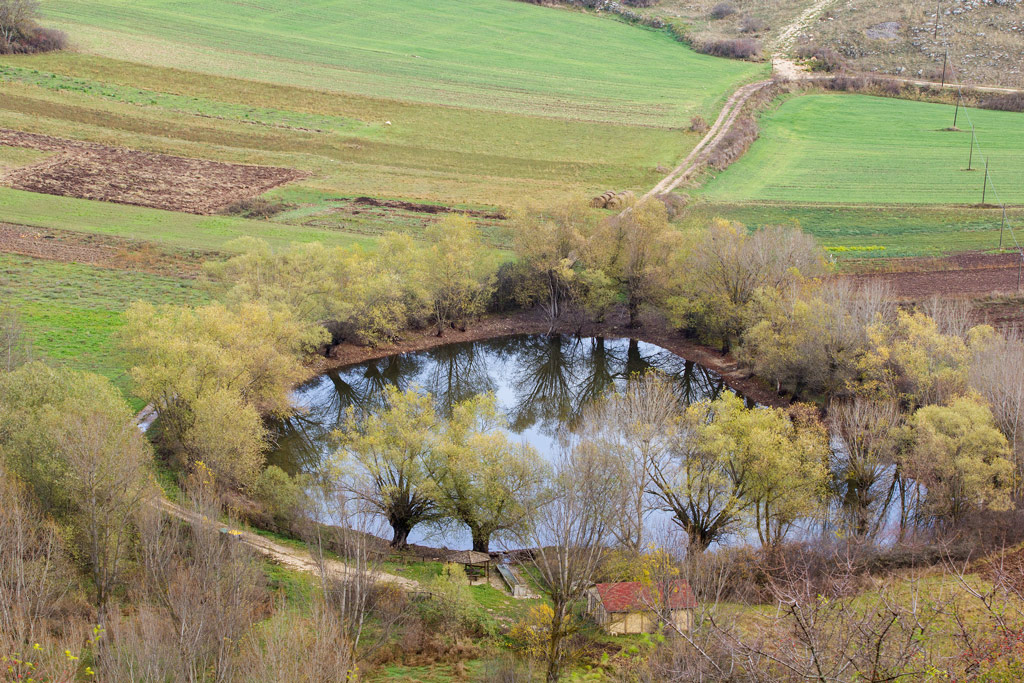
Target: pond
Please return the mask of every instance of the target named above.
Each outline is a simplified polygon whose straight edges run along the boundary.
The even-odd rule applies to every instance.
[[[333,452],[331,433],[339,426],[348,407],[372,408],[381,404],[384,387],[393,386],[403,390],[416,386],[433,395],[440,413],[448,415],[453,405],[484,392],[493,392],[507,417],[514,437],[529,444],[550,459],[557,451],[560,432],[572,426],[584,407],[611,389],[622,387],[633,376],[656,368],[678,384],[680,395],[687,402],[716,397],[727,388],[720,375],[658,346],[635,340],[536,335],[517,335],[481,341],[451,344],[424,351],[406,353],[333,370],[297,388],[293,399],[303,409],[292,417],[272,425],[277,445],[267,460],[290,473],[316,470],[321,461]],[[423,530],[415,529],[410,541],[424,542]],[[444,538],[451,547],[460,547],[464,542],[457,538]]]

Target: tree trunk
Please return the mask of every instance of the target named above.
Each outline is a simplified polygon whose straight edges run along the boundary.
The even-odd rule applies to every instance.
[[[560,644],[563,635],[562,631],[564,619],[565,605],[556,605],[553,611],[549,645],[547,655],[546,683],[557,683],[560,679]]]
[[[405,548],[408,544],[408,537],[411,531],[411,525],[404,520],[390,521],[393,531],[393,538],[390,544],[392,548]]]
[[[486,535],[482,532],[476,529],[472,529],[472,550],[478,552],[489,553],[489,535]]]

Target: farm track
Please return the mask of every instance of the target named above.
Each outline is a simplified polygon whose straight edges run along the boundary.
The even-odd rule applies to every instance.
[[[321,566],[309,553],[285,546],[250,532],[231,528],[227,533],[254,551],[285,567],[299,571],[320,575]],[[220,527],[224,525],[191,511],[164,498],[159,498],[155,504],[165,514],[190,524],[205,524]],[[324,559],[323,570],[328,579],[344,581],[352,578],[359,570],[338,560]],[[373,571],[369,574],[376,582],[392,585],[407,591],[415,591],[420,587],[417,581],[385,572]]]

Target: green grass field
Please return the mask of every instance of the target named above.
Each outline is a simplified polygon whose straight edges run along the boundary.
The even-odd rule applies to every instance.
[[[1002,210],[955,206],[809,204],[778,202],[715,202],[699,199],[688,206],[679,221],[681,226],[690,229],[701,229],[715,218],[722,218],[754,228],[773,225],[795,225],[815,236],[837,259],[929,257],[958,252],[995,249],[998,245]],[[1007,210],[1008,219],[1013,225],[1024,227],[1024,207]],[[1005,243],[1011,245],[1011,237],[1006,232]]]
[[[122,324],[121,314],[132,301],[144,300],[156,303],[201,303],[207,296],[189,280],[36,259],[0,253],[0,301],[13,306],[24,324],[36,355],[75,369],[99,373],[113,380],[123,390],[128,390],[125,359],[118,347],[115,334]]]
[[[858,95],[831,94],[791,97],[761,118],[761,137],[739,161],[707,182],[699,194],[714,203],[759,200],[789,202],[862,204],[978,204],[982,199],[984,162],[975,148],[974,172],[966,172],[971,142],[969,118],[975,123],[978,138],[991,163],[988,203],[1024,204],[1024,114],[982,110],[961,110],[957,126],[967,132],[943,131],[953,124],[954,106]]]
[[[84,51],[129,61],[384,98],[574,119],[667,126],[681,126],[692,113],[709,114],[727,91],[743,80],[764,71],[764,67],[697,55],[674,42],[667,33],[642,29],[575,12],[552,12],[544,8],[505,0],[405,0],[400,3],[337,0],[310,5],[281,0],[262,0],[257,3],[211,3],[198,0],[52,0],[43,7],[47,20],[64,28]]]

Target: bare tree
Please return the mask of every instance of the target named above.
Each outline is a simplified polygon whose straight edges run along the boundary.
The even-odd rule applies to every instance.
[[[147,467],[151,457],[149,447],[137,428],[129,421],[120,419],[122,415],[94,412],[67,416],[63,447],[67,464],[71,498],[78,509],[76,524],[89,564],[100,626],[105,623],[107,605],[120,580],[136,537],[133,521],[141,507],[147,504],[154,494]]]
[[[903,418],[895,402],[875,402],[860,398],[844,401],[834,401],[829,407],[829,424],[840,447],[834,450],[833,472],[841,487],[841,505],[854,536],[871,539],[878,531],[885,518],[898,484],[898,473],[896,459],[898,445],[895,430],[901,426]]]
[[[0,0],[0,37],[9,43],[22,36],[32,27],[34,21],[38,14],[39,5],[38,0]]]
[[[924,301],[921,306],[922,311],[937,323],[938,329],[941,334],[950,335],[962,338],[966,338],[968,332],[973,326],[972,312],[973,308],[971,301],[966,298],[943,297],[936,295]]]
[[[645,523],[653,504],[648,490],[652,485],[652,468],[663,460],[673,443],[674,431],[678,428],[680,404],[673,385],[654,371],[630,381],[623,392],[613,394],[586,408],[577,432],[581,438],[614,454],[621,469],[621,493],[616,499],[620,505],[612,531],[618,543],[634,551],[644,551]]]
[[[545,655],[546,679],[549,683],[560,680],[564,657],[564,641],[577,627],[572,611],[584,598],[609,547],[616,512],[615,497],[619,485],[614,457],[597,444],[581,441],[558,461],[550,499],[540,507],[534,525],[522,535],[522,543],[532,549],[529,553],[532,568],[540,578],[543,590],[551,602],[552,613]]]
[[[32,360],[32,349],[23,324],[17,314],[12,308],[0,308],[0,372],[9,372]],[[3,4],[3,0],[0,0],[0,8]]]
[[[1017,331],[1006,336],[991,340],[976,351],[969,370],[969,380],[971,387],[978,391],[989,403],[997,424],[1010,443],[1011,453],[1015,467],[1014,484],[1014,493],[1018,498],[1024,491],[1024,414],[1024,340]]]

